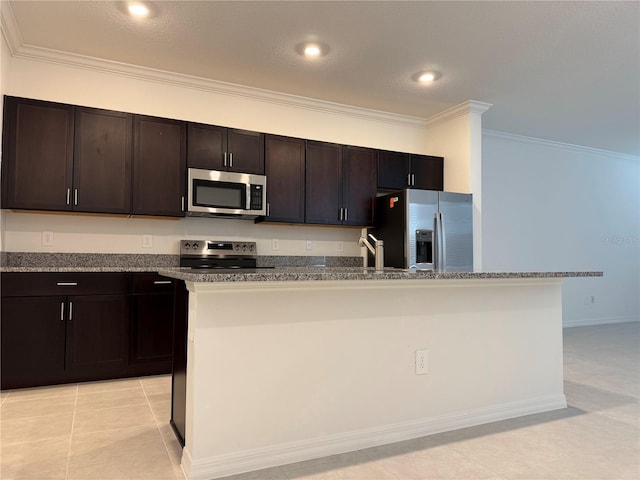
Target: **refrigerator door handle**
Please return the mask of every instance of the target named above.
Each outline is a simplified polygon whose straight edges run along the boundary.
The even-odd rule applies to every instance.
[[[440,241],[441,246],[440,251],[440,267],[439,271],[445,271],[446,255],[446,235],[444,223],[444,213],[439,213],[439,219],[440,227],[439,225]]]
[[[432,249],[433,268],[434,272],[437,272],[440,264],[440,260],[439,257],[440,253],[439,230],[439,226],[438,211],[434,215],[433,226]]]
[[[446,254],[444,225],[442,213],[436,212],[434,220],[434,272],[444,272]]]

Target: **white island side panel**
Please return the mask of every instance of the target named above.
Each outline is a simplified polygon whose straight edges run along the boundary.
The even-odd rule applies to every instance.
[[[564,407],[562,359],[561,279],[378,281],[284,282],[243,285],[224,283],[188,283],[190,294],[188,343],[186,445],[182,464],[188,479],[210,478],[370,446],[535,412]],[[415,350],[429,350],[429,374],[415,375]]]

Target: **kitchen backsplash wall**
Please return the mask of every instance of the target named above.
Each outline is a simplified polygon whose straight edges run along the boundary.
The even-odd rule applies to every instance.
[[[290,255],[361,256],[361,248],[356,245],[361,232],[359,228],[331,227],[300,225],[255,224],[251,221],[231,219],[205,218],[166,219],[158,218],[132,218],[102,215],[29,213],[2,210],[4,228],[3,252],[56,252],[178,254],[178,241],[186,238],[231,240],[236,239],[256,241],[259,255]],[[143,246],[144,236],[151,236],[151,247]],[[307,241],[311,242],[311,250],[307,249]]]

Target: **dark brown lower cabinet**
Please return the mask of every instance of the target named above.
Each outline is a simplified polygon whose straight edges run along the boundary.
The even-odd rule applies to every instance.
[[[2,273],[1,326],[1,354],[0,377],[2,389],[20,388],[73,382],[171,373],[173,321],[173,281],[152,273]],[[147,284],[152,286],[150,291],[141,291],[134,286]]]
[[[67,343],[66,354],[67,361],[66,368],[69,374],[75,378],[92,379],[98,376],[117,376],[126,369],[128,361],[128,349],[130,302],[130,295],[91,295],[69,297],[68,302],[69,309],[66,339]]]
[[[65,377],[65,346],[66,326],[65,297],[54,296],[50,297],[28,297],[2,298],[1,309],[1,374],[2,388],[14,388],[62,382]]]
[[[188,291],[184,281],[176,281],[174,288],[175,293],[173,343],[172,392],[171,415],[170,423],[181,445],[185,446],[186,412],[186,389],[187,345],[188,306],[189,302]]]
[[[173,343],[174,281],[153,273],[136,273],[133,278],[133,287],[130,347],[130,361],[151,373],[167,373],[171,371],[171,366]]]

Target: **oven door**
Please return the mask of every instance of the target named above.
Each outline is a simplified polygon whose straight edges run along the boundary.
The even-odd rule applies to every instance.
[[[187,215],[206,216],[236,216],[248,218],[254,218],[260,215],[264,215],[263,209],[252,209],[252,203],[251,192],[255,191],[254,182],[261,184],[266,183],[261,176],[230,172],[226,172],[198,169],[188,169],[188,200]]]

